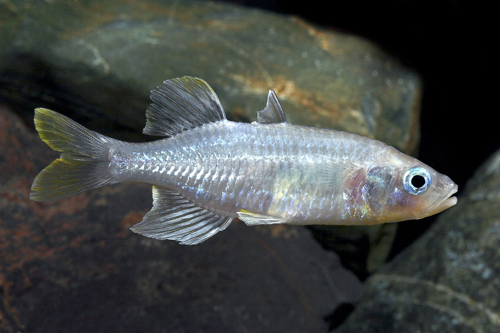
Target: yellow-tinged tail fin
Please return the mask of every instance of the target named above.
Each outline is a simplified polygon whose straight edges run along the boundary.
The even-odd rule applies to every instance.
[[[69,118],[54,111],[38,107],[35,111],[35,126],[42,140],[55,150],[61,152],[61,156],[38,174],[34,181],[31,189],[30,198],[36,201],[48,201],[53,200],[110,184],[115,183],[108,172],[109,148],[114,140],[98,133],[87,129]]]

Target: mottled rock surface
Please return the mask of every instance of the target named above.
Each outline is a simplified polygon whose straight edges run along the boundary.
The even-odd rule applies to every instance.
[[[353,36],[321,30],[297,19],[245,8],[207,2],[185,1],[146,1],[142,2],[96,1],[74,1],[42,2],[25,0],[0,4],[0,10],[6,18],[0,29],[2,56],[28,54],[50,65],[65,88],[103,108],[115,105],[107,110],[107,116],[124,126],[140,130],[143,126],[143,109],[132,105],[116,105],[124,92],[118,91],[114,84],[119,83],[142,98],[142,103],[147,103],[148,91],[167,78],[188,75],[201,77],[212,85],[231,116],[255,120],[255,111],[264,107],[268,89],[274,89],[280,98],[291,122],[312,126],[329,127],[358,133],[377,138],[408,152],[415,151],[418,138],[418,122],[420,86],[418,78],[373,44]],[[96,100],[98,91],[106,88],[117,94],[112,101]],[[5,69],[13,70],[9,63],[2,63]],[[7,62],[13,58],[3,58]]]
[[[354,274],[346,270],[335,255],[322,249],[306,228],[283,226],[250,228],[240,222],[233,223],[228,229],[202,244],[190,247],[167,241],[155,241],[130,232],[128,228],[139,221],[152,204],[150,187],[136,184],[121,184],[88,192],[50,203],[39,203],[29,200],[29,187],[37,172],[56,155],[22,124],[17,116],[0,107],[0,246],[0,332],[300,332],[327,331],[328,323],[323,319],[343,303],[353,304],[361,297],[361,284]]]
[[[364,299],[338,332],[479,332],[500,332],[500,150],[476,172],[476,174],[468,183],[464,194],[460,196],[457,206],[442,214],[428,232],[378,273],[374,274],[367,282]]]

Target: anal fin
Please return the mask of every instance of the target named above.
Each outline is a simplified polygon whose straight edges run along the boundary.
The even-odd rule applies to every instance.
[[[256,225],[260,225],[279,224],[286,223],[286,220],[285,220],[281,218],[262,214],[257,213],[253,213],[245,210],[240,210],[242,211],[237,212],[238,218],[243,221],[243,222],[249,226]]]
[[[231,222],[233,218],[216,213],[198,206],[178,193],[162,187],[153,186],[153,207],[144,217],[142,221],[131,228],[132,231],[148,237],[163,240],[165,239],[174,240],[184,245],[191,245],[198,244],[211,237],[218,232],[224,230]]]

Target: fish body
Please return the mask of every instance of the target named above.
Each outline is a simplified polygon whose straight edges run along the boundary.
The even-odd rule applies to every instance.
[[[395,153],[393,148],[376,141],[352,134],[283,123],[278,124],[238,123],[224,120],[183,132],[172,138],[141,144],[120,143],[110,149],[110,172],[117,181],[132,181],[148,183],[174,190],[198,205],[224,215],[235,217],[242,210],[280,218],[288,223],[301,224],[330,224],[335,221],[340,224],[374,223],[383,217],[366,208],[369,196],[359,192],[364,186],[362,177],[371,166],[381,164],[386,156]]]
[[[215,93],[203,80],[190,77],[184,77],[166,81],[151,92],[153,102],[146,112],[147,117],[146,134],[167,136],[168,138],[146,143],[129,143],[112,139],[84,128],[66,117],[46,109],[36,109],[35,124],[42,139],[63,155],[39,174],[33,183],[31,199],[41,201],[51,200],[105,185],[127,181],[143,182],[153,185],[153,208],[132,230],[149,237],[175,240],[183,244],[197,244],[226,228],[236,216],[249,225],[285,223],[292,224],[320,224],[363,225],[422,218],[439,212],[455,204],[457,187],[450,179],[417,160],[379,141],[346,132],[295,125],[286,122],[284,113],[274,92],[270,91],[266,108],[258,112],[258,121],[250,124],[228,121]]]

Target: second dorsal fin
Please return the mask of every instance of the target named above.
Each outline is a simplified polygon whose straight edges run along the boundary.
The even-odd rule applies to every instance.
[[[277,97],[277,96],[273,90],[270,90],[268,94],[268,98],[266,106],[263,110],[257,112],[257,122],[262,124],[281,123],[286,122],[285,114]]]
[[[151,99],[153,102],[146,111],[147,123],[143,131],[143,134],[163,136],[172,136],[182,131],[200,126],[207,123],[220,121],[226,118],[224,111],[217,96],[213,90],[204,80],[188,76],[171,79],[165,81],[151,92]]]

